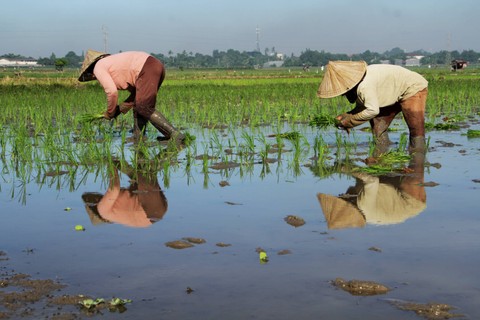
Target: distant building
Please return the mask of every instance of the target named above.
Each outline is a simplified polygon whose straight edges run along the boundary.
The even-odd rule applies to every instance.
[[[263,68],[278,67],[282,67],[284,63],[284,61],[269,61],[263,64]]]
[[[405,61],[405,66],[408,67],[416,67],[420,66],[420,60],[416,58],[407,58]]]
[[[38,66],[38,64],[36,60],[30,59],[17,60],[13,60],[2,58],[0,58],[0,66],[7,67],[7,66],[16,67],[34,66]]]

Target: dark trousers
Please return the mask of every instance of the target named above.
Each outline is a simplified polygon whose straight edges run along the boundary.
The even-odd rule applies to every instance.
[[[137,78],[135,87],[131,89],[131,95],[124,101],[127,103],[134,103],[134,116],[138,115],[148,120],[155,110],[156,100],[158,91],[165,77],[165,70],[164,66],[160,61],[153,57],[148,57],[142,69]]]

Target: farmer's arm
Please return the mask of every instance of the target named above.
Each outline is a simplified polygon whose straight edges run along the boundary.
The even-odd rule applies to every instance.
[[[360,125],[378,115],[380,111],[380,108],[377,96],[376,90],[367,88],[363,90],[358,92],[358,96],[355,108],[349,112],[338,116],[337,119],[340,120],[340,127],[347,128],[352,128],[356,126]]]
[[[107,69],[102,67],[100,64],[101,60],[95,67],[94,72],[95,76],[100,83],[104,89],[107,99],[107,110],[106,114],[111,118],[117,117],[118,113],[117,107],[118,103],[118,90],[116,85],[113,79]]]

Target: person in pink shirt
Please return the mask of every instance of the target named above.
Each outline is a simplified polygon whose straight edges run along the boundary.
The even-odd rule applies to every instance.
[[[162,219],[166,213],[168,208],[168,202],[154,174],[145,175],[140,172],[135,173],[134,169],[128,165],[118,166],[122,172],[130,178],[130,186],[127,188],[121,186],[121,179],[117,168],[115,168],[109,182],[109,186],[106,192],[103,194],[95,192],[86,192],[82,194],[82,198],[85,204],[85,208],[93,225],[104,223],[116,223],[131,227],[143,228],[151,226],[154,223]]]
[[[107,110],[104,114],[105,118],[109,120],[116,118],[121,113],[125,113],[133,107],[134,121],[134,137],[137,141],[145,134],[146,126],[149,121],[167,140],[172,138],[181,143],[185,140],[185,135],[176,129],[160,112],[155,109],[157,93],[165,77],[165,69],[163,63],[145,52],[135,51],[122,52],[117,54],[109,54],[92,50],[88,50],[81,68],[78,80],[82,82],[94,80],[98,80],[104,89],[107,99]],[[131,93],[124,102],[119,104],[118,99],[118,90],[126,90]]]

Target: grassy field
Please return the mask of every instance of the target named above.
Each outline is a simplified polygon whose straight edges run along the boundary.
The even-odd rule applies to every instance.
[[[61,72],[50,70],[6,70],[0,71],[0,155],[4,171],[14,172],[22,180],[29,179],[32,172],[68,171],[73,176],[78,165],[111,162],[117,157],[123,157],[132,123],[131,115],[122,116],[112,123],[104,121],[85,124],[79,121],[82,115],[90,113],[103,113],[106,107],[104,91],[97,82],[81,83],[77,81],[78,70],[68,70]],[[319,114],[334,116],[353,108],[344,98],[318,100],[316,93],[323,73],[313,67],[308,73],[300,69],[279,69],[258,70],[167,70],[167,77],[158,95],[157,108],[176,126],[186,131],[208,128],[229,128],[222,138],[215,132],[206,135],[201,145],[193,144],[186,154],[194,157],[203,150],[211,149],[216,145],[218,151],[224,149],[223,144],[253,149],[258,144],[257,150],[250,150],[266,155],[271,148],[264,135],[255,131],[259,126],[288,124],[292,127],[299,123],[307,124]],[[452,122],[478,113],[480,104],[480,69],[472,68],[456,72],[439,68],[435,69],[414,69],[426,77],[429,82],[429,94],[427,104],[427,122],[434,125],[442,118]],[[323,141],[320,134],[308,147],[314,149],[316,153],[322,153]],[[145,146],[145,153],[154,156],[162,151],[159,146],[152,148]],[[300,137],[292,148],[302,148]],[[237,137],[233,132],[239,129],[243,130]],[[121,91],[120,100],[128,95]],[[149,134],[157,135],[155,130],[150,129]],[[224,156],[225,163],[230,159]],[[339,144],[344,142],[337,138]]]

